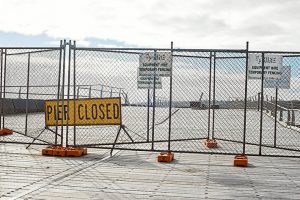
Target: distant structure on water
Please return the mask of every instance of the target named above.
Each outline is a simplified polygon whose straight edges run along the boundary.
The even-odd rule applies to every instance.
[[[198,109],[203,110],[208,108],[208,106],[207,106],[202,102],[203,92],[202,92],[200,96],[199,101],[190,101],[190,108],[194,109]]]

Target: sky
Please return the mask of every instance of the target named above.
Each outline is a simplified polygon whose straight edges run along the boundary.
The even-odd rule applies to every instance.
[[[299,43],[300,29],[300,0],[295,0],[0,0],[0,46],[58,46],[60,39],[71,39],[77,41],[77,46],[88,47],[134,47],[169,48],[172,40],[175,48],[193,48],[210,49],[215,48],[244,49],[247,40],[250,44],[250,50],[275,50],[300,51]]]

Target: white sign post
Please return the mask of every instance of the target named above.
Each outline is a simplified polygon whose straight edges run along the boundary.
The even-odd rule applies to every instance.
[[[148,52],[148,53],[141,54],[139,58],[139,76],[153,76],[170,77],[171,75],[172,57],[172,53],[170,52],[155,52],[157,53],[152,52]]]
[[[279,79],[281,78],[282,70],[282,56],[278,55],[269,54],[265,54],[264,59],[264,79]],[[260,54],[249,54],[248,71],[248,78],[251,79],[261,79],[262,75],[262,55]]]

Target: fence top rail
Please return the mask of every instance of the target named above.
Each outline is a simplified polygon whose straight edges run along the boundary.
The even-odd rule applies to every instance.
[[[183,52],[187,51],[192,52],[227,52],[242,53],[246,53],[247,51],[246,49],[195,49],[173,48],[175,49],[167,48],[99,48],[81,47],[72,47],[78,50],[97,51],[156,51],[171,51],[171,50],[175,52]],[[249,54],[250,53],[261,53],[280,54],[299,54],[300,57],[300,52],[298,51],[258,51],[252,50],[254,51],[248,51]]]
[[[106,48],[98,47],[100,48],[86,47],[77,47],[71,46],[71,49],[81,50],[92,51],[156,51],[169,51],[173,50],[175,52],[183,52],[187,51],[192,52],[230,52],[241,53],[245,53],[248,51],[245,49],[204,49],[176,48],[173,49],[169,48],[129,48],[131,47],[125,48]],[[61,47],[0,47],[0,50],[6,50],[4,49],[11,50],[11,49],[18,50],[27,50],[25,49],[32,50],[59,50],[63,48]],[[248,53],[260,53],[281,54],[298,54],[300,57],[300,52],[298,51],[268,51],[264,50],[264,51],[253,50],[249,50]],[[135,52],[130,52],[133,53]]]
[[[125,88],[112,86],[101,84],[92,84],[90,85],[86,84],[78,85],[80,84],[76,85],[75,86],[78,87],[98,87],[98,86],[102,87],[102,86],[107,88],[118,89],[123,89]],[[11,88],[27,88],[27,85],[7,85],[4,87]],[[58,85],[30,85],[31,88],[36,87],[41,87],[45,88],[46,87],[58,87]],[[74,87],[74,86],[73,84],[70,84],[70,87]],[[68,87],[68,85],[66,85],[63,87]],[[1,85],[3,86],[0,86],[0,88],[5,86]]]
[[[33,49],[42,50],[40,49],[48,50],[46,49],[53,50],[58,50],[62,48],[60,47],[0,47],[0,49],[17,49],[15,50],[21,49],[19,50]]]
[[[96,51],[156,51],[154,50],[161,51],[169,51],[172,49],[168,48],[101,48],[85,47],[71,47],[74,49],[79,50]]]
[[[97,51],[156,51],[171,51],[182,52],[186,51],[193,52],[238,52],[243,53],[247,51],[244,49],[189,49],[173,48],[175,49],[167,48],[104,48],[98,47],[100,48],[81,47],[71,47],[74,49],[78,50]]]
[[[42,53],[56,51],[61,50],[59,49],[44,49],[40,50],[36,49],[36,51],[28,51],[24,52],[12,53],[6,53],[7,56],[22,55],[27,54],[31,54]]]
[[[272,54],[299,54],[300,57],[300,52],[294,51],[248,51],[248,53],[264,53],[269,54],[267,53]]]

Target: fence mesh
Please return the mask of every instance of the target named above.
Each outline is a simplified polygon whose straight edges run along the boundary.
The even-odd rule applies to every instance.
[[[44,109],[44,101],[48,99],[57,99],[59,72],[59,62],[60,50],[56,49],[10,49],[2,50],[2,64],[1,68],[2,76],[2,96],[1,109],[2,113],[1,120],[1,127],[11,129],[16,133],[10,136],[0,137],[1,142],[31,143],[36,137],[37,139],[33,142],[45,144],[47,143],[54,144],[54,133],[45,128]]]
[[[115,144],[117,149],[149,150],[156,151],[170,150],[180,152],[235,154],[243,153],[251,155],[292,156],[300,156],[300,106],[299,95],[300,89],[299,70],[300,62],[299,53],[287,52],[249,52],[244,50],[150,49],[105,49],[78,48],[72,45],[66,48],[49,49],[1,49],[2,87],[1,126],[13,130],[16,134],[9,136],[0,136],[1,142],[31,143],[34,137],[38,139],[34,143],[56,143],[64,145],[110,148]],[[67,106],[73,100],[89,99],[94,101],[106,98],[120,98],[121,102],[122,125],[75,125],[71,123],[66,126],[45,126],[44,107],[45,100],[63,100]],[[290,77],[290,87],[284,86],[276,87],[266,79],[253,79],[246,76],[247,70],[247,59],[250,54],[263,55],[279,55],[283,57],[283,73]],[[158,76],[157,86],[152,85],[142,89],[138,88],[139,72],[141,56],[147,54],[152,55],[161,55],[167,52],[172,52],[172,76]],[[208,139],[215,139],[218,143],[219,148],[209,148],[203,143]],[[88,109],[85,114],[88,117],[96,114]],[[107,107],[105,111],[112,111],[115,107]],[[81,111],[73,109],[74,114]],[[97,115],[102,115],[99,110]]]

